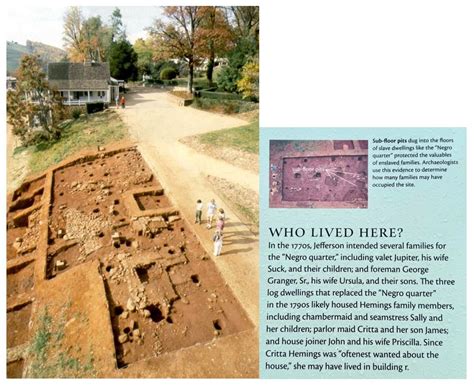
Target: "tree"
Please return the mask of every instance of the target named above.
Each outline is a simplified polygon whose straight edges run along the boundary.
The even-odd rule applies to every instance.
[[[65,43],[65,47],[68,53],[69,59],[74,62],[81,62],[86,60],[93,61],[105,61],[107,57],[109,48],[112,40],[111,36],[112,32],[110,27],[103,23],[99,15],[85,19],[82,14],[80,8],[76,7],[69,7],[65,14],[64,21],[63,39]]]
[[[241,73],[242,69],[246,63],[253,60],[257,60],[258,52],[258,48],[256,42],[252,39],[240,39],[232,50],[228,54],[228,65],[221,70],[217,77],[217,83],[220,89],[230,92],[238,92],[237,83],[241,78]]]
[[[199,33],[204,15],[197,6],[169,6],[164,8],[164,14],[166,21],[156,20],[154,24],[149,30],[151,35],[154,40],[154,51],[155,59],[168,59],[177,58],[185,60],[188,66],[189,71],[188,82],[188,88],[189,92],[193,92],[194,68],[199,61],[199,54],[202,50],[202,40]]]
[[[229,51],[227,56],[228,60],[228,65],[219,74],[217,79],[218,87],[230,92],[235,92],[239,90],[238,84],[242,79],[242,73],[244,66],[248,63],[254,63],[258,63],[259,40],[259,7],[253,6],[235,6],[226,8],[226,14],[232,27],[234,42],[234,48]],[[253,67],[249,64],[249,68]]]
[[[232,16],[234,27],[234,32],[236,40],[243,39],[252,39],[256,42],[258,47],[259,35],[259,6],[231,6],[229,9]]]
[[[126,31],[122,21],[122,15],[120,10],[117,6],[112,13],[110,17],[111,38],[112,42],[115,42],[126,39]]]
[[[153,51],[149,41],[140,38],[135,41],[133,47],[137,55],[137,66],[138,76],[141,77],[145,74],[150,75],[152,71],[152,68],[154,64],[153,55]]]
[[[63,34],[63,39],[65,43],[65,49],[67,50],[70,60],[78,62],[83,61],[87,58],[83,49],[82,39],[83,41],[82,32],[83,15],[78,7],[69,7],[64,17]]]
[[[53,140],[59,138],[61,132],[59,124],[65,117],[65,111],[62,102],[61,95],[57,91],[50,89],[46,80],[46,75],[42,70],[40,61],[38,56],[34,55],[25,55],[22,59],[17,74],[17,88],[13,91],[9,91],[7,97],[7,106],[8,122],[12,125],[14,134],[20,137],[22,143],[28,145],[43,140]]]
[[[82,46],[86,56],[86,59],[92,61],[101,62],[106,61],[109,51],[112,39],[111,38],[111,31],[110,27],[102,23],[100,16],[94,16],[83,21],[81,30],[82,38]]]
[[[245,98],[255,99],[258,100],[259,96],[259,65],[258,60],[251,60],[246,63],[243,67],[241,73],[241,79],[237,81],[237,86],[238,90],[242,93]]]
[[[113,42],[110,48],[108,60],[109,60],[110,72],[112,77],[123,80],[135,79],[137,74],[137,55],[132,46],[127,40],[121,40],[116,42]]]
[[[232,46],[232,32],[223,11],[219,7],[211,6],[199,7],[203,17],[202,27],[199,32],[199,38],[202,39],[202,53],[207,59],[207,67],[206,74],[209,86],[212,87],[213,73],[215,63],[216,55],[222,55],[228,51]]]

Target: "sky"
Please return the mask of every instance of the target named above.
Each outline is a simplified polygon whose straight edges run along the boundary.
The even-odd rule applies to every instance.
[[[29,6],[29,12],[24,13],[24,7],[20,6],[9,6],[7,9],[6,25],[5,32],[7,41],[14,41],[25,45],[26,40],[37,41],[63,49],[63,18],[67,8],[66,6],[45,7]],[[126,29],[128,39],[133,43],[137,38],[146,37],[146,32],[144,28],[151,26],[154,20],[160,16],[161,12],[159,7],[155,6],[119,6]],[[80,7],[85,18],[98,15],[106,22],[109,22],[110,15],[115,7],[111,6],[102,6],[98,7],[86,6]]]

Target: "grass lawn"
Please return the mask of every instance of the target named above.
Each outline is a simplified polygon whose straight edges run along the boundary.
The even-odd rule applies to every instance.
[[[70,155],[77,151],[88,148],[92,148],[123,139],[128,136],[127,130],[117,113],[109,110],[104,111],[104,112],[83,116],[76,120],[65,123],[65,127],[61,137],[58,141],[50,143],[42,143],[26,148],[22,147],[15,149],[15,152],[26,150],[30,152],[29,163],[29,171],[34,174],[42,172],[52,165],[61,161]]]
[[[258,154],[259,148],[259,125],[257,120],[247,125],[226,129],[211,132],[196,136],[201,143],[216,146],[225,147],[229,147],[244,151],[253,154]]]
[[[203,77],[194,77],[193,82],[193,87],[199,87],[208,88],[208,81],[206,77],[205,76]],[[185,77],[181,78],[177,78],[175,79],[178,83],[179,86],[187,86],[188,82],[188,77]]]

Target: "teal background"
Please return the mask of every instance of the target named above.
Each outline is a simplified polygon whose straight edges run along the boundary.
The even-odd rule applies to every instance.
[[[466,372],[466,192],[465,152],[466,133],[464,128],[261,128],[260,133],[260,267],[261,280],[260,289],[260,377],[265,378],[465,378]],[[268,230],[269,226],[300,227],[404,227],[401,241],[434,243],[439,242],[448,243],[445,253],[451,257],[448,262],[431,263],[428,278],[456,279],[456,286],[451,289],[447,286],[436,286],[437,294],[432,302],[453,303],[455,311],[443,311],[446,316],[441,327],[450,327],[449,336],[437,335],[431,339],[444,339],[444,346],[429,349],[440,353],[440,359],[418,359],[409,371],[401,373],[376,371],[347,372],[269,371],[265,369],[266,315],[266,295],[268,275],[267,266],[268,242],[279,240],[271,238]],[[271,139],[300,140],[369,140],[369,196],[367,209],[341,209],[269,208],[269,143]],[[460,165],[450,166],[441,181],[416,181],[416,188],[395,188],[389,189],[371,188],[372,150],[372,138],[397,138],[443,137],[454,139],[452,157],[448,160],[458,160]],[[324,359],[300,358],[271,358],[272,363],[282,362],[321,363]],[[356,363],[364,360],[370,364],[377,359],[372,358],[366,359],[337,358],[324,360],[331,363]],[[361,345],[359,349],[375,351],[396,350],[392,347],[370,347]],[[400,327],[424,327],[426,324],[403,322]],[[296,338],[295,332],[287,335],[272,333],[269,338],[275,338],[280,335],[286,338]],[[357,337],[380,338],[381,334],[368,334],[358,333]],[[428,351],[427,347],[407,347],[411,351]],[[308,237],[297,240],[310,243],[320,240]],[[389,299],[378,295],[370,300],[388,301]],[[270,326],[279,326],[286,322],[271,321]],[[301,326],[313,326],[314,322],[300,322]],[[410,360],[392,359],[397,362],[410,364]],[[441,250],[425,250],[431,254],[440,254]],[[424,314],[439,314],[440,311],[432,310]],[[383,326],[383,322],[376,323],[372,322],[368,325]],[[334,285],[331,289],[343,289],[342,285]],[[389,285],[387,289],[397,289],[398,285]],[[342,338],[356,337],[343,333]],[[356,346],[345,346],[356,351]],[[351,241],[358,242],[355,234]],[[407,298],[400,298],[400,302],[406,302]],[[336,309],[329,309],[329,313],[335,313]],[[351,266],[356,266],[358,262],[351,262]],[[396,310],[389,310],[386,314],[391,314]],[[327,297],[313,298],[331,300]],[[424,266],[416,262],[413,266]],[[321,349],[334,350],[326,346]],[[402,338],[410,338],[409,333]],[[429,322],[430,327],[437,326]],[[391,358],[382,361],[391,362]],[[351,251],[342,250],[345,254]]]

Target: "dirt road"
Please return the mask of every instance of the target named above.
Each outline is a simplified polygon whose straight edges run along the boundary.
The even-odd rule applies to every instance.
[[[179,142],[179,138],[242,125],[247,123],[235,118],[201,111],[188,107],[182,107],[172,102],[163,90],[138,89],[127,95],[127,107],[118,111],[129,128],[133,139],[137,141],[139,149],[163,186],[174,199],[185,217],[193,227],[208,252],[212,255],[212,230],[207,230],[204,225],[194,225],[194,212],[196,199],[202,199],[206,206],[210,198],[215,198],[219,207],[223,207],[227,216],[223,253],[218,257],[213,257],[222,275],[244,307],[254,324],[258,323],[258,288],[259,266],[258,238],[250,232],[247,226],[241,222],[232,210],[216,196],[205,176],[210,175],[224,178],[258,192],[258,175],[199,153]]]

